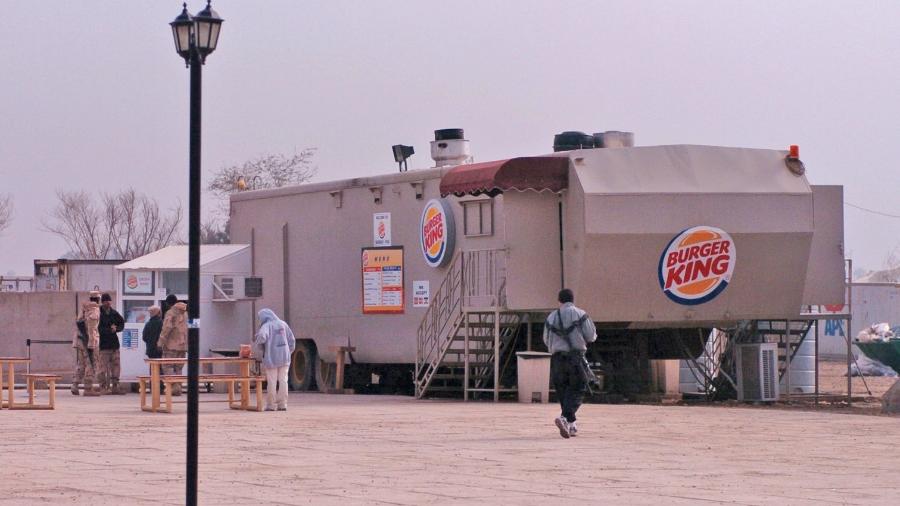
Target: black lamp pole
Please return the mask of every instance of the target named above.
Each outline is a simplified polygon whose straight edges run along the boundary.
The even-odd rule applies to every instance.
[[[171,23],[177,51],[184,59],[190,70],[189,212],[188,305],[189,322],[188,337],[188,391],[186,465],[186,505],[197,506],[198,499],[199,387],[198,383],[199,369],[200,309],[200,264],[201,176],[201,87],[202,69],[206,56],[215,50],[222,21],[211,7],[209,1],[206,8],[193,17],[187,11],[185,3],[182,13]]]
[[[188,330],[188,390],[187,433],[186,504],[192,506],[197,505],[199,408],[198,389],[199,361],[199,340],[200,336],[199,321],[200,235],[201,161],[201,86],[202,66],[197,48],[193,44],[190,59],[190,128],[189,167],[189,199],[188,312],[191,323]]]

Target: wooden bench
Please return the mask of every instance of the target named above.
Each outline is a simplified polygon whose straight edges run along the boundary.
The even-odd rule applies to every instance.
[[[28,396],[28,400],[27,404],[18,404],[10,403],[9,409],[47,409],[51,410],[55,409],[55,384],[57,380],[61,380],[61,376],[52,374],[35,374],[25,374]],[[49,390],[49,400],[48,404],[35,404],[35,385],[39,382],[46,383]]]
[[[228,397],[227,401],[231,409],[238,409],[258,411],[262,411],[263,407],[262,388],[262,382],[266,379],[262,376],[243,376],[236,374],[201,374],[198,378],[198,383],[226,383]],[[187,375],[160,375],[159,379],[165,386],[165,408],[160,407],[158,411],[169,413],[173,412],[172,386],[187,381]],[[151,376],[138,376],[141,410],[154,412],[153,408],[146,403]],[[246,395],[249,399],[249,392],[242,392],[241,398],[235,400],[235,384],[245,382],[255,387],[256,405],[250,405],[243,400]]]

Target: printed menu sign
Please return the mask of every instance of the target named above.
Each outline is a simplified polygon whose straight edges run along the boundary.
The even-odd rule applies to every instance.
[[[385,247],[383,248],[362,248],[362,280],[363,302],[363,314],[400,314],[404,312],[403,269],[403,247]]]

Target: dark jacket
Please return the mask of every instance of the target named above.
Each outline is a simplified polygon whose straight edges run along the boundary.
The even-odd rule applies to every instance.
[[[124,326],[124,318],[113,308],[106,309],[101,306],[100,311],[100,317],[98,330],[100,335],[100,350],[115,350],[120,348],[119,339],[117,333],[122,331]],[[116,331],[111,330],[112,325],[116,325]]]
[[[162,358],[162,353],[157,344],[162,328],[162,319],[158,314],[150,318],[146,323],[142,332],[142,340],[146,343],[147,355],[150,358]]]

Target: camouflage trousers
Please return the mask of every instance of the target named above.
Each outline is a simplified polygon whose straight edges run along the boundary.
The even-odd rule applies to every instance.
[[[171,365],[165,365],[161,366],[161,374],[166,375],[181,375],[183,372],[184,364],[173,364]],[[186,355],[186,351],[164,350],[162,352],[162,358],[184,358]],[[176,395],[181,395],[181,383],[177,383],[172,385],[172,392]]]
[[[120,350],[100,350],[99,353],[100,358],[98,366],[98,381],[101,388],[109,386],[119,381],[120,371]]]
[[[178,375],[182,374],[184,366],[183,364],[175,364],[171,365],[165,365],[161,366],[161,374]],[[162,350],[162,358],[184,358],[186,355],[186,351]]]
[[[99,359],[97,350],[90,350],[91,357],[88,356],[88,352],[84,347],[80,346],[75,348],[76,356],[76,368],[73,380],[74,383],[93,383],[95,376],[95,368]]]

